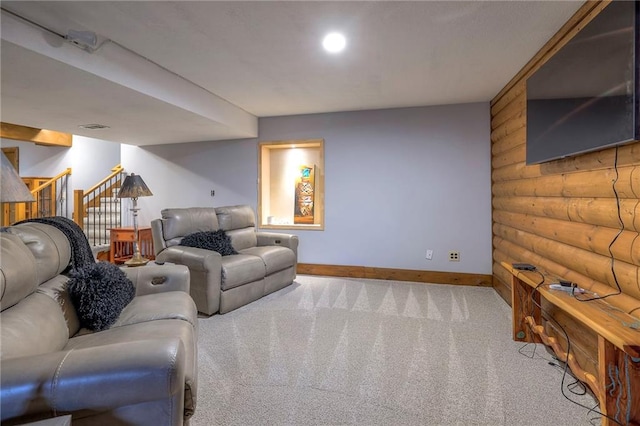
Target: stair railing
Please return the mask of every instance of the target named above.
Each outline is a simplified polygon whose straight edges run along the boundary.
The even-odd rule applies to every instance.
[[[72,168],[68,168],[56,176],[43,182],[35,188],[29,189],[35,201],[31,202],[17,203],[3,203],[2,210],[2,226],[7,226],[13,223],[28,219],[55,216],[63,216],[68,217],[69,207],[66,193],[68,185],[68,178],[72,172]]]
[[[55,216],[61,216],[68,217],[69,209],[67,194],[68,182],[68,178],[72,173],[72,168],[67,168],[61,173],[31,190],[32,195],[34,196],[35,202],[31,203],[30,213],[27,218],[37,218]]]
[[[111,169],[111,173],[91,188],[85,191],[80,189],[74,191],[74,210],[73,219],[85,232],[92,246],[107,244],[109,243],[109,229],[121,226],[121,218],[118,198],[118,203],[112,203],[108,204],[108,211],[103,212],[99,209],[103,205],[102,199],[111,199],[115,200],[119,189],[123,180],[124,169],[120,164]],[[85,217],[88,221],[85,227]]]

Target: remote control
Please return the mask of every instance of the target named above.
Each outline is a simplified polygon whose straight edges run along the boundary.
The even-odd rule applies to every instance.
[[[533,265],[526,263],[514,263],[512,264],[513,268],[520,270],[527,270],[532,271],[536,270],[536,267]]]

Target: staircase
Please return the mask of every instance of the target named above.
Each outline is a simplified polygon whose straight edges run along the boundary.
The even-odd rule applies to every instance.
[[[86,215],[83,219],[83,229],[92,246],[104,246],[108,247],[110,240],[110,234],[109,229],[121,227],[121,201],[117,196],[117,191],[115,191],[112,197],[99,197],[98,207],[87,207]]]
[[[121,200],[117,195],[123,179],[124,172],[122,166],[118,165],[111,169],[111,174],[87,191],[79,190],[74,191],[74,220],[84,231],[95,253],[109,248],[110,238],[110,228],[121,228]]]

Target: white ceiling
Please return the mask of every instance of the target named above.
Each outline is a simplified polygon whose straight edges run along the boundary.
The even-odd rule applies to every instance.
[[[566,21],[581,5],[583,1],[252,1],[146,1],[20,2],[2,1],[1,102],[2,121],[138,145],[256,137],[258,117],[489,101]],[[102,44],[94,53],[85,52],[54,34],[66,35],[69,29],[94,31]],[[326,54],[321,47],[321,36],[332,30],[342,31],[347,38],[347,50],[337,55]],[[101,123],[111,128],[99,130],[79,129],[78,124]],[[28,23],[7,11],[32,21]]]

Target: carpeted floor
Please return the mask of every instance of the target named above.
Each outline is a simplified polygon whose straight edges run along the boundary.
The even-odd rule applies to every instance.
[[[524,345],[511,341],[511,314],[509,306],[490,288],[305,276],[299,276],[293,285],[233,312],[200,319],[198,404],[191,426],[232,425],[579,425],[601,424],[596,415],[566,400],[561,393],[562,367],[548,365],[552,357],[541,347],[530,345],[520,351],[534,357],[528,357],[518,352]],[[595,406],[594,398],[565,393],[588,407]]]

